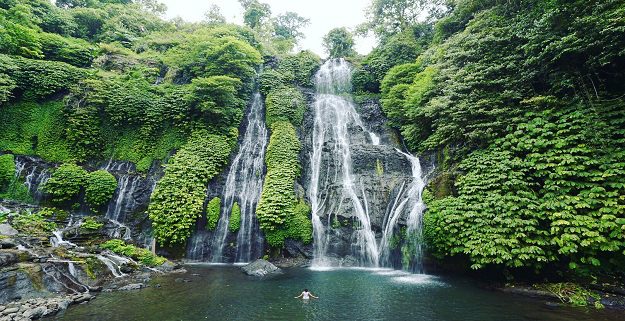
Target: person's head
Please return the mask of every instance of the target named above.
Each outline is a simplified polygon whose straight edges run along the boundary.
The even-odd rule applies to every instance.
[[[308,289],[304,289],[304,292],[308,292]]]

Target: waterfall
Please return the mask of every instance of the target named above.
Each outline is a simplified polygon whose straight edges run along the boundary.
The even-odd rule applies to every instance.
[[[261,95],[256,92],[247,118],[247,124],[239,150],[230,167],[224,189],[220,219],[214,234],[212,245],[212,262],[224,262],[223,254],[228,232],[231,211],[235,200],[239,204],[241,212],[240,219],[240,227],[237,235],[236,262],[248,262],[252,259],[253,251],[261,248],[263,243],[255,215],[255,210],[262,190],[264,167],[264,157],[268,139],[268,134],[264,120],[264,108]]]
[[[111,231],[109,236],[115,238],[122,238],[125,240],[131,239],[131,231],[129,227],[124,224],[128,215],[137,211],[142,204],[136,200],[137,195],[145,193],[151,194],[155,184],[146,184],[140,176],[134,173],[135,169],[133,164],[128,162],[114,162],[110,160],[103,169],[112,173],[118,181],[118,185],[113,197],[107,208],[105,216],[113,225],[114,227]],[[141,190],[148,186],[147,191]]]
[[[51,174],[47,165],[40,160],[36,158],[28,156],[15,156],[15,162],[16,170],[15,175],[15,179],[20,180],[24,179],[24,184],[35,202],[38,203],[42,200],[43,194],[39,188],[50,178]]]
[[[344,250],[332,248],[335,239],[351,239],[350,255],[356,259],[359,265],[372,267],[393,266],[392,257],[400,232],[399,225],[405,223],[407,236],[401,243],[410,252],[407,269],[420,271],[421,248],[420,244],[421,228],[421,217],[425,207],[420,197],[425,186],[419,159],[388,145],[382,145],[380,137],[366,128],[350,97],[351,85],[351,66],[343,59],[328,60],[315,75],[316,94],[313,106],[314,114],[314,125],[312,135],[312,153],[310,161],[308,195],[312,210],[314,252],[313,267],[334,266],[333,256],[347,255]],[[395,172],[399,175],[378,173],[377,181],[363,179],[363,174],[356,175],[353,164],[356,150],[362,155],[384,155],[386,161],[404,165],[395,166]],[[372,190],[380,190],[381,186],[371,186],[371,182],[378,182],[393,179],[393,189],[387,191],[391,195],[386,203],[386,215],[379,207],[371,206],[372,202],[380,203],[380,199],[367,199]],[[340,211],[352,217],[352,235],[342,235],[346,229],[334,225]],[[371,217],[379,217],[375,227]],[[407,173],[409,163],[411,174]],[[376,230],[380,232],[376,238]]]
[[[408,212],[406,224],[406,234],[408,245],[412,255],[406,258],[408,261],[403,268],[416,272],[422,272],[421,261],[422,256],[421,231],[422,216],[426,207],[422,200],[422,193],[426,185],[424,180],[420,162],[418,158],[398,150],[396,151],[403,155],[410,161],[413,181],[409,183],[406,189],[403,184],[386,220],[380,245],[381,251],[381,260],[385,265],[390,266],[390,240],[395,234],[394,230],[397,225],[398,220],[404,213]]]
[[[312,210],[314,246],[314,256],[313,265],[322,266],[327,264],[326,256],[328,247],[329,235],[321,220],[320,214],[323,206],[341,206],[334,204],[324,204],[332,200],[321,200],[320,187],[330,182],[342,184],[342,192],[341,199],[347,199],[351,201],[358,224],[356,234],[355,251],[361,264],[371,266],[379,266],[379,249],[371,225],[369,211],[364,192],[359,199],[358,193],[364,188],[352,178],[352,167],[350,135],[349,126],[357,126],[366,131],[352,101],[346,97],[351,89],[351,66],[343,59],[336,59],[327,61],[317,73],[315,82],[317,92],[314,105],[313,151],[311,161],[311,180],[308,192]],[[337,169],[325,177],[321,177],[322,167],[332,165]],[[372,144],[378,144],[377,136],[370,134]],[[322,157],[324,152],[330,152],[330,158]],[[335,164],[326,164],[326,159]]]

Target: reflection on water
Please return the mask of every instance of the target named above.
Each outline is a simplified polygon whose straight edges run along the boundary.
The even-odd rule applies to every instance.
[[[385,269],[338,269],[327,271],[316,271],[308,269],[290,269],[284,274],[271,279],[259,280],[244,275],[238,267],[224,266],[189,265],[187,274],[160,277],[153,280],[150,288],[132,292],[103,293],[91,303],[70,308],[66,313],[49,320],[288,320],[497,320],[545,320],[549,321],[572,320],[621,320],[621,314],[614,311],[599,311],[576,308],[552,308],[539,301],[478,288],[471,281],[423,275],[416,275]],[[306,300],[294,299],[305,287],[321,299]],[[174,280],[182,277],[190,279],[191,283],[181,283]]]

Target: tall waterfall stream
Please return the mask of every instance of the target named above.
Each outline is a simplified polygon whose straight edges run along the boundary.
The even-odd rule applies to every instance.
[[[316,94],[314,104],[314,124],[312,141],[311,174],[308,196],[311,203],[314,234],[314,255],[313,266],[320,267],[334,265],[328,256],[332,254],[329,246],[331,234],[341,232],[333,227],[333,212],[339,211],[345,199],[352,204],[354,221],[352,251],[351,255],[357,258],[359,265],[373,267],[390,266],[390,241],[397,231],[398,220],[403,216],[407,220],[408,233],[414,241],[413,248],[415,252],[414,262],[404,267],[420,272],[420,249],[421,217],[424,209],[421,194],[425,184],[423,180],[419,161],[416,157],[397,150],[398,157],[404,157],[411,163],[411,180],[403,182],[400,189],[386,214],[380,242],[378,243],[371,219],[372,208],[365,192],[366,187],[373,188],[356,179],[352,160],[353,154],[352,150],[354,143],[351,135],[355,129],[363,131],[369,139],[368,145],[380,145],[380,138],[365,127],[350,96],[351,86],[351,66],[343,59],[333,59],[328,61],[321,67],[316,76]],[[328,187],[340,183],[340,197],[329,197]]]

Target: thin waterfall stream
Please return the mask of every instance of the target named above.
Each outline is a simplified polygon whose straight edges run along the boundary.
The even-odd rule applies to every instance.
[[[225,262],[224,254],[233,205],[237,202],[240,209],[240,226],[237,233],[235,262],[249,262],[253,257],[255,252],[261,253],[263,242],[255,215],[256,206],[261,194],[264,175],[264,158],[268,140],[268,133],[264,120],[264,107],[261,95],[257,92],[253,98],[252,104],[247,117],[247,126],[238,152],[233,161],[229,171],[224,189],[221,216],[213,237],[211,262]]]

